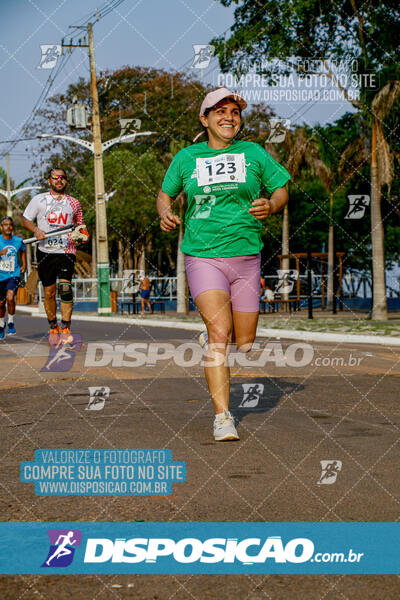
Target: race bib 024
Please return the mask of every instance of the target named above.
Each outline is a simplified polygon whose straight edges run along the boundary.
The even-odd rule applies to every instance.
[[[196,158],[196,165],[197,181],[199,187],[212,184],[235,182],[246,182],[246,173],[245,156],[243,152],[238,154],[224,154],[216,157],[204,158]]]
[[[67,238],[66,234],[58,237],[51,237],[45,240],[44,247],[45,248],[49,250],[55,250],[64,249],[67,245]]]

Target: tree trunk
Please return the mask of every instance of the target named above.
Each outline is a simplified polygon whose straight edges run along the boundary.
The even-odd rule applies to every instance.
[[[184,259],[184,255],[181,248],[184,232],[184,210],[183,210],[185,195],[181,192],[177,199],[179,203],[179,216],[180,220],[178,241],[177,250],[176,272],[177,282],[177,313],[187,313],[187,286]]]
[[[138,261],[138,270],[144,273],[146,272],[146,250],[144,244],[141,249],[141,250]]]
[[[117,277],[119,278],[123,278],[124,262],[124,252],[122,240],[123,239],[119,238],[117,248],[118,246],[118,258]],[[119,281],[117,287],[118,294],[120,294],[123,288],[123,282]]]
[[[123,277],[123,271],[124,267],[123,260],[123,244],[121,239],[119,239],[118,242],[118,271],[117,275],[119,279]]]
[[[334,276],[333,272],[334,264],[334,235],[333,212],[333,195],[331,192],[330,197],[329,227],[328,242],[328,254],[327,277],[327,300],[326,305],[328,310],[332,309],[333,300]]]
[[[388,320],[385,278],[384,241],[384,232],[381,213],[381,203],[379,177],[377,163],[376,117],[373,117],[372,134],[371,165],[371,230],[372,252],[372,277],[373,281],[372,320]]]
[[[176,271],[177,281],[177,313],[186,313],[186,282],[184,260],[184,255],[180,248],[182,243],[183,235],[183,231],[181,226],[179,233],[177,252],[177,267]]]
[[[126,269],[131,270],[134,268],[134,260],[132,256],[131,247],[130,243],[128,242],[127,246],[125,248],[125,253]],[[136,247],[137,246],[133,247],[136,248]],[[135,253],[135,248],[134,251]]]
[[[286,205],[283,212],[282,231],[282,255],[289,255],[289,214],[288,205]],[[282,259],[282,269],[287,271],[290,267],[290,261],[289,257]],[[284,300],[288,299],[289,295],[286,291],[284,294]]]
[[[26,247],[26,252],[27,270],[27,275],[29,275],[31,273],[32,269],[32,259],[31,248],[31,244],[27,244]]]

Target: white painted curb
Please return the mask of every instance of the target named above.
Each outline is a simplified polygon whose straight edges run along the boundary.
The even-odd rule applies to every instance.
[[[391,346],[400,346],[400,337],[353,334],[319,332],[278,329],[258,328],[256,333],[260,337],[290,339],[311,342],[329,342],[355,344],[365,344]],[[93,316],[86,316],[74,313],[73,318],[74,321],[88,321],[132,325],[169,328],[197,331],[202,331],[206,328],[203,323],[197,322],[174,321],[151,319],[146,317],[140,318],[109,317]],[[18,306],[18,311],[31,314],[34,317],[46,317],[35,307]]]
[[[331,342],[361,344],[367,344],[391,346],[400,346],[400,337],[352,334],[316,332],[310,331],[286,330],[259,328],[257,330],[257,334],[264,337],[291,339],[306,341]]]

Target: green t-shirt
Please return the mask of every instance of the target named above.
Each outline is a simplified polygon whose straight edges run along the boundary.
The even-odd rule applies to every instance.
[[[164,178],[162,190],[172,198],[184,189],[188,199],[188,205],[185,216],[185,232],[181,248],[183,252],[189,255],[212,258],[251,255],[259,253],[263,245],[261,239],[263,228],[262,222],[248,212],[252,202],[260,196],[261,183],[265,186],[269,194],[285,185],[290,176],[286,169],[276,161],[258,144],[246,141],[236,141],[222,150],[215,150],[209,147],[207,142],[198,143],[185,148],[176,154]]]

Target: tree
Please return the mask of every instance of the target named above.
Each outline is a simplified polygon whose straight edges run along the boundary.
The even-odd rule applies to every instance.
[[[273,84],[277,74],[289,74],[295,66],[300,77],[314,75],[326,77],[341,90],[345,98],[368,119],[371,135],[370,175],[371,179],[371,214],[374,290],[372,318],[387,320],[387,309],[384,274],[383,224],[381,214],[380,193],[381,183],[379,179],[380,166],[385,164],[387,151],[379,127],[390,109],[398,93],[400,47],[398,41],[400,34],[400,17],[397,0],[362,1],[358,0],[295,0],[278,3],[267,0],[242,0],[235,12],[235,20],[230,38],[226,40],[221,37],[213,40],[223,71],[234,70],[237,74],[247,70],[249,62],[257,65],[257,70]],[[333,67],[336,60],[345,71],[346,77],[344,83]],[[305,59],[316,59],[320,64],[315,68],[307,69]],[[357,90],[351,90],[351,67],[356,77]],[[233,0],[219,0],[224,6],[231,6]],[[385,89],[386,83],[390,87],[379,97],[379,91]],[[352,91],[360,92],[358,99]],[[292,57],[298,57],[300,61],[294,61]]]
[[[334,263],[335,259],[334,255],[335,251],[334,234],[334,220],[333,216],[334,202],[334,194],[333,190],[334,176],[333,170],[330,167],[327,160],[324,161],[321,157],[320,147],[321,137],[318,139],[314,136],[309,146],[308,152],[305,155],[306,161],[310,168],[312,173],[318,178],[329,194],[329,220],[328,243],[328,257],[327,280],[327,307],[329,310],[332,306],[333,294],[337,292],[334,289]]]
[[[102,141],[118,136],[121,131],[120,118],[140,119],[140,131],[155,131],[156,135],[140,138],[132,144],[119,145],[104,153],[104,162],[113,154],[115,161],[111,160],[117,171],[110,170],[106,178],[106,192],[111,192],[115,187],[113,180],[115,172],[120,171],[116,149],[133,154],[132,162],[137,161],[137,155],[150,155],[151,169],[143,171],[144,181],[148,181],[152,189],[155,181],[161,184],[158,174],[152,179],[157,161],[162,169],[163,158],[170,150],[170,142],[189,144],[199,129],[198,108],[207,90],[202,83],[183,73],[171,74],[162,70],[128,66],[117,70],[104,72],[98,82],[102,132]],[[40,152],[36,154],[32,168],[38,180],[44,163],[46,168],[56,165],[66,169],[69,175],[69,192],[81,199],[91,233],[94,226],[94,196],[92,158],[91,153],[74,144],[48,138],[40,142]],[[171,273],[176,267],[175,235],[167,236],[158,235],[144,238],[139,235],[132,239],[132,228],[128,231],[119,221],[119,216],[114,209],[123,194],[124,208],[128,213],[129,199],[125,198],[123,190],[119,189],[108,205],[111,220],[109,226],[111,256],[118,256],[123,248],[125,262],[145,260],[145,249],[147,262],[151,262],[153,269]],[[70,85],[64,94],[59,94],[49,99],[43,109],[39,111],[29,132],[32,135],[43,133],[71,134],[64,116],[75,95],[80,103],[89,103],[89,83],[82,78]],[[73,136],[91,140],[91,133],[87,130],[75,130]],[[123,162],[132,168],[128,156],[124,154]],[[136,244],[132,258],[130,253],[132,243]],[[124,231],[123,237],[118,238],[117,231]],[[154,224],[158,224],[158,215],[154,214]],[[143,210],[147,211],[147,205],[143,205]],[[132,202],[135,195],[132,189]],[[136,210],[139,222],[141,218]]]
[[[123,261],[125,267],[130,267],[129,262],[135,268],[141,268],[146,262],[146,270],[156,270],[156,266],[152,263],[151,255],[154,238],[158,233],[158,217],[155,204],[158,191],[166,171],[153,150],[142,154],[126,149],[117,149],[105,153],[103,158],[106,193],[115,192],[108,201],[107,212],[108,227],[110,246],[117,248],[118,257],[121,262],[118,250],[123,250]],[[75,188],[85,208],[85,221],[93,227],[95,213],[92,199],[94,186],[93,161],[92,158],[84,176],[80,176],[76,183]]]
[[[177,245],[176,271],[177,285],[177,312],[182,313],[186,312],[186,289],[187,291],[184,259],[184,255],[180,248],[183,240],[184,230],[184,210],[186,199],[185,193],[182,190],[174,200],[178,207],[178,211],[180,220],[179,231]],[[176,154],[187,145],[184,141],[172,141],[170,144],[170,151],[164,155],[164,163],[168,166]]]
[[[294,180],[299,172],[307,152],[307,148],[310,141],[305,132],[304,128],[300,127],[294,132],[288,132],[285,138],[287,153],[287,158],[285,162],[286,167]],[[282,254],[289,254],[290,250],[289,245],[289,208],[287,204],[283,214],[282,237]],[[283,269],[289,269],[289,259],[283,260]]]

